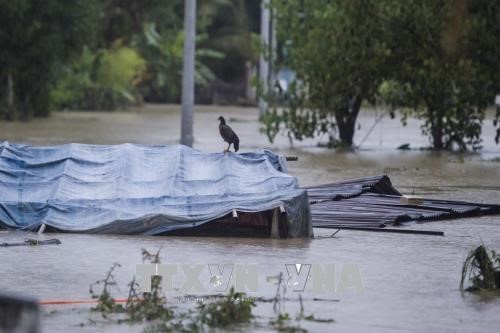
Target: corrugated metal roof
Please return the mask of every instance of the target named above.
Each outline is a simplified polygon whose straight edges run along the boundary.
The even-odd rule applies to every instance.
[[[377,176],[334,183],[311,187],[307,187],[311,208],[312,222],[314,227],[382,227],[412,221],[432,221],[490,214],[500,214],[500,204],[484,204],[455,201],[431,199],[423,199],[422,204],[416,205],[405,204],[401,202],[402,195],[395,189],[387,175]]]

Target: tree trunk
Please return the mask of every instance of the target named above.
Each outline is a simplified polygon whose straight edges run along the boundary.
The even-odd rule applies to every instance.
[[[22,100],[21,101],[20,106],[21,120],[24,121],[30,121],[33,114],[32,110],[31,99],[29,94],[25,94]]]
[[[7,75],[7,110],[6,119],[9,120],[17,120],[17,111],[14,105],[14,97],[15,99],[14,90],[14,84],[13,80],[12,73],[9,72]]]
[[[348,103],[347,107],[335,113],[335,117],[339,133],[339,137],[342,145],[350,147],[353,145],[353,138],[355,131],[355,127],[356,121],[360,108],[362,100],[360,96],[356,96],[353,101]]]
[[[443,139],[443,116],[441,111],[436,109],[435,113],[430,113],[434,115],[434,119],[431,119],[431,131],[433,143],[433,148],[437,150],[441,150],[444,148]]]
[[[7,98],[8,106],[9,108],[13,107],[14,101],[14,95],[13,80],[12,75],[10,72],[7,77],[8,82],[7,87]]]

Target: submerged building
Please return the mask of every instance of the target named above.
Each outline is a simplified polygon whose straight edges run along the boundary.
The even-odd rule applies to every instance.
[[[152,146],[131,144],[103,145],[69,144],[51,147],[38,147],[1,142],[0,150],[0,227],[11,229],[37,230],[44,224],[48,231],[88,233],[125,234],[141,234],[224,235],[278,237],[312,237],[312,229],[310,209],[306,190],[299,188],[297,179],[286,173],[286,159],[266,150],[260,152],[239,154],[229,153],[205,153],[180,145],[158,145]]]

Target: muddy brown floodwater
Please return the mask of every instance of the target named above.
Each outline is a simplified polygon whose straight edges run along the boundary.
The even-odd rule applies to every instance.
[[[341,231],[332,239],[294,240],[89,235],[67,234],[43,234],[40,239],[59,238],[63,245],[51,246],[0,248],[0,289],[33,296],[40,300],[88,299],[89,283],[102,278],[114,261],[122,264],[115,274],[120,289],[114,295],[125,298],[128,284],[134,274],[136,264],[141,262],[141,247],[153,251],[161,247],[163,263],[198,264],[220,263],[257,264],[259,275],[258,292],[251,295],[272,297],[276,286],[265,278],[286,271],[285,264],[335,264],[338,285],[346,267],[356,267],[362,280],[362,290],[353,288],[319,293],[307,290],[303,293],[305,313],[321,318],[333,318],[335,323],[328,324],[303,321],[299,324],[313,332],[385,332],[396,331],[449,332],[500,332],[500,298],[484,299],[474,295],[462,295],[458,290],[462,263],[469,249],[481,243],[500,252],[500,215],[411,225],[410,228],[445,231],[445,237]],[[301,185],[309,185],[377,174],[387,173],[397,188],[404,192],[430,197],[493,203],[500,203],[500,147],[493,143],[493,128],[489,119],[484,124],[484,148],[481,154],[438,153],[418,150],[404,151],[394,150],[400,144],[409,143],[416,148],[428,145],[428,139],[420,135],[419,121],[410,121],[407,127],[401,127],[399,120],[384,119],[374,129],[358,151],[352,152],[337,152],[317,147],[314,140],[298,143],[291,148],[286,138],[280,137],[271,145],[259,131],[256,108],[198,107],[195,114],[195,148],[208,152],[220,152],[226,147],[218,135],[217,118],[223,114],[241,139],[241,151],[250,151],[267,147],[281,154],[298,155],[299,161],[290,163],[289,172],[297,177]],[[61,112],[47,119],[37,119],[28,123],[0,123],[0,139],[37,145],[52,145],[73,142],[100,144],[114,144],[126,142],[152,144],[173,144],[179,142],[179,106],[149,106],[126,112]],[[66,305],[62,306],[43,306],[43,332],[141,332],[142,326],[117,325],[101,320],[94,324],[89,321],[89,306]],[[360,117],[361,128],[354,139],[359,144],[381,111],[364,110]],[[254,331],[269,331],[264,325],[273,315],[270,303],[259,303],[256,313],[261,324],[249,327]],[[0,243],[22,240],[35,234],[0,231]],[[284,303],[285,311],[293,315],[298,311],[298,301]],[[186,300],[177,306],[193,307],[195,302]],[[315,229],[315,235],[328,235],[330,231]],[[298,294],[288,290],[288,298],[297,298]],[[167,295],[174,304],[174,295]]]

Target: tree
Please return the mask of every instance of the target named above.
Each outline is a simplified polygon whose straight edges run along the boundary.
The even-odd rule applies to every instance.
[[[55,109],[78,109],[101,110],[110,110],[133,104],[140,104],[143,100],[137,92],[136,86],[142,81],[145,70],[145,61],[135,49],[118,44],[108,49],[97,49],[95,52],[84,46],[81,55],[62,68],[55,83],[50,92],[51,107]]]
[[[2,66],[0,70],[0,82],[7,87],[0,94],[0,108],[4,109],[4,117],[12,119],[19,117],[28,118],[33,115],[38,116],[46,116],[49,111],[49,92],[60,62],[63,62],[80,51],[83,44],[91,42],[99,13],[97,0],[87,1],[41,0],[20,0],[16,1],[0,0],[0,62]],[[6,99],[1,96],[5,90]]]
[[[218,0],[219,4],[218,6],[211,5],[213,13],[208,15],[206,6],[201,6],[199,15],[202,16],[200,29],[208,34],[208,38],[200,44],[200,46],[220,51],[226,55],[225,61],[210,60],[207,63],[213,70],[218,78],[226,82],[238,83],[247,76],[245,64],[249,61],[256,63],[259,57],[254,40],[258,38],[254,33],[259,31],[259,24],[260,20],[259,9],[260,1],[250,1],[238,0],[224,1]],[[203,22],[205,22],[206,27],[203,27]]]
[[[147,71],[139,85],[138,90],[147,102],[179,102],[184,38],[183,24],[184,0],[107,0],[103,25],[103,33],[104,46],[108,48],[118,41],[137,50],[146,61]],[[199,87],[208,86],[210,82],[218,78],[241,78],[241,74],[233,69],[237,68],[245,74],[244,65],[234,62],[241,61],[241,53],[245,53],[249,45],[247,36],[235,24],[245,22],[245,11],[241,8],[243,0],[215,0],[213,1],[198,1],[197,6],[196,31],[195,84]],[[242,46],[247,47],[244,51]],[[225,61],[220,60],[225,57]],[[228,75],[224,76],[227,71]]]
[[[350,0],[340,0],[336,1],[320,0],[312,1],[290,0],[273,2],[278,39],[284,51],[275,61],[278,67],[288,67],[296,73],[296,79],[285,92],[279,91],[278,95],[267,91],[267,99],[275,108],[263,117],[264,129],[271,141],[279,131],[283,131],[292,139],[300,140],[317,135],[328,135],[330,145],[352,146],[357,116],[364,101],[374,102],[379,86],[386,74],[386,64],[390,51],[386,44],[387,34],[384,23],[385,11],[390,9],[384,1]],[[282,109],[278,111],[278,103]]]
[[[393,34],[391,46],[393,66],[391,72],[402,94],[397,94],[401,99],[394,103],[406,108],[405,115],[414,115],[424,120],[423,133],[429,135],[434,149],[457,149],[464,150],[470,147],[475,150],[480,148],[482,126],[486,107],[492,104],[495,94],[499,92],[499,63],[500,3],[496,1],[438,0],[412,0],[403,2],[397,1],[393,3],[389,27]]]
[[[160,32],[171,31],[178,31],[182,30],[183,22],[182,15],[185,1],[180,0],[105,0],[102,24],[104,46],[109,46],[115,44],[117,40],[123,40],[125,44],[130,43],[136,36],[141,34],[146,23],[154,23]]]

